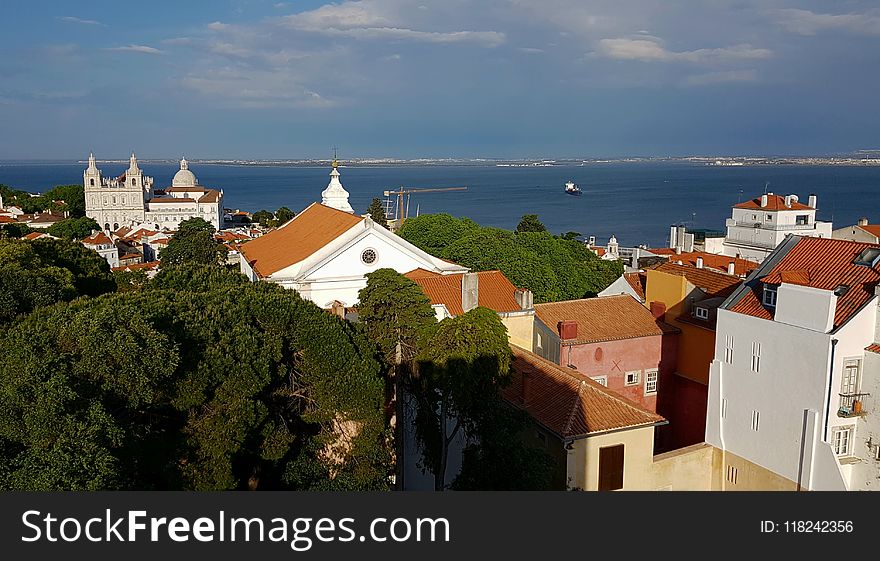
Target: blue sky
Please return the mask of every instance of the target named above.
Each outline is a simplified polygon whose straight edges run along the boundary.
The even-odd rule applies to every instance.
[[[123,2],[16,1],[6,1],[0,27],[0,123],[0,158],[82,158],[91,149],[101,158],[121,157],[133,150],[143,157],[202,157],[283,158],[326,157],[335,144],[348,157],[592,157],[638,155],[748,154],[821,154],[879,148],[880,8],[877,1],[669,0],[366,0],[331,3],[246,0]]]

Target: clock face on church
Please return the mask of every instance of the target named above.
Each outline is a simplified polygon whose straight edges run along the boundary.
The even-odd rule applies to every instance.
[[[367,248],[362,252],[361,259],[363,263],[367,265],[371,265],[375,263],[377,259],[377,255],[376,250],[371,248]]]

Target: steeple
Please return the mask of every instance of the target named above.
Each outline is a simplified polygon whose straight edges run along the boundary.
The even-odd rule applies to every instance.
[[[128,175],[134,175],[139,173],[140,171],[138,167],[136,155],[133,151],[130,158],[130,165],[128,171]]]
[[[350,195],[344,188],[339,179],[338,162],[334,153],[334,158],[330,175],[331,179],[327,187],[322,193],[322,204],[326,206],[350,213],[354,212],[348,200]]]
[[[95,171],[97,170],[96,165],[96,160],[92,152],[91,151],[88,160],[88,170],[91,171]]]

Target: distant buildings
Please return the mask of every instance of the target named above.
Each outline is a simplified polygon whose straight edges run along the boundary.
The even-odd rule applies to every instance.
[[[869,224],[868,218],[860,218],[856,225],[849,226],[832,231],[832,238],[871,243],[880,243],[880,225],[876,224]]]
[[[97,167],[95,157],[90,153],[88,167],[82,176],[85,193],[86,215],[96,221],[107,232],[142,224],[152,225],[156,230],[175,230],[181,221],[197,217],[202,218],[219,230],[223,227],[223,191],[200,187],[196,177],[188,168],[188,163],[185,158],[181,160],[179,171],[175,174],[171,187],[153,192],[153,178],[146,176],[139,167],[134,153],[132,153],[128,169],[118,177],[106,179]]]
[[[878,300],[880,245],[822,238],[789,236],[764,262],[759,270],[719,307],[716,324],[715,355],[710,370],[706,441],[723,451],[724,488],[762,490],[880,490],[880,410],[877,405],[880,392],[880,346],[878,342]]]
[[[118,249],[111,238],[103,232],[97,232],[93,231],[91,235],[80,242],[87,248],[97,252],[102,257],[107,261],[111,268],[115,268],[120,266],[120,258]]]
[[[727,256],[759,261],[763,261],[789,234],[812,237],[831,238],[832,223],[816,221],[817,197],[811,194],[806,205],[800,202],[797,195],[778,196],[771,192],[751,200],[734,205],[731,218],[726,221],[727,234],[724,240],[721,253]]]

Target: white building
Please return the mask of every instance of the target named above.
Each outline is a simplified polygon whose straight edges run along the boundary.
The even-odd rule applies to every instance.
[[[322,195],[323,203],[314,203],[279,228],[242,245],[240,265],[242,273],[253,281],[266,280],[298,291],[301,296],[324,308],[329,308],[336,302],[352,307],[358,300],[358,292],[366,286],[366,274],[381,268],[391,268],[403,274],[418,269],[440,274],[466,273],[468,269],[432,256],[372,221],[369,216],[360,217],[353,214],[346,192],[339,181],[339,173],[334,161],[330,183]]]
[[[111,268],[120,267],[119,253],[118,249],[111,239],[103,232],[98,232],[92,231],[91,235],[80,242],[87,248],[95,251],[107,261]]]
[[[706,441],[723,451],[725,488],[749,490],[880,490],[880,408],[876,405],[880,390],[880,353],[878,322],[879,245],[849,241],[789,236],[718,310],[714,358],[710,370]]]
[[[876,224],[870,224],[867,218],[860,218],[856,224],[838,229],[832,232],[832,237],[836,239],[843,239],[871,243],[880,243],[880,225]]]
[[[735,205],[732,212],[732,217],[726,220],[727,234],[722,245],[721,253],[728,256],[762,261],[790,234],[801,236],[831,238],[832,223],[816,221],[817,197],[810,194],[807,205],[800,203],[797,195],[779,196],[769,192],[757,198]]]
[[[158,229],[173,230],[184,220],[199,217],[210,223],[218,230],[223,226],[223,192],[199,186],[196,176],[189,170],[186,158],[180,161],[180,169],[174,176],[171,187],[157,193],[153,192],[153,178],[144,175],[137,162],[136,155],[132,153],[128,170],[116,178],[105,178],[97,167],[95,157],[90,153],[88,167],[84,172],[86,215],[96,221],[107,231],[116,231],[121,227],[132,226],[146,223]]]

